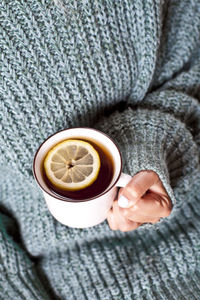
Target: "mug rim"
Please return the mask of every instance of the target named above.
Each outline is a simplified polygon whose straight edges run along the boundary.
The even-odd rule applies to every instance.
[[[102,196],[108,192],[115,186],[121,175],[122,169],[122,157],[121,152],[116,144],[113,139],[103,132],[97,129],[96,129],[89,127],[71,127],[69,128],[60,130],[46,138],[40,145],[37,150],[34,156],[33,165],[33,174],[35,178],[35,179],[42,190],[43,191],[53,198],[66,202],[72,202],[77,203],[82,202],[86,202],[97,199],[98,198]],[[59,133],[65,131],[70,130],[72,129],[86,129],[96,131],[102,134],[112,141],[111,142],[115,145],[115,146],[118,151],[120,158],[120,169],[119,174],[114,182],[110,187],[110,188],[98,195],[94,197],[85,199],[73,199],[62,196],[60,196],[56,194],[52,195],[41,186],[40,182],[37,177],[35,169],[36,169],[35,164],[36,158],[38,153],[45,142],[55,135]]]

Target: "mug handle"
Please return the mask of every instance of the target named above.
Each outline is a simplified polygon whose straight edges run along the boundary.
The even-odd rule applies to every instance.
[[[121,173],[121,175],[119,179],[116,184],[117,187],[124,187],[129,183],[132,178],[133,177],[129,175],[124,173]],[[124,208],[125,207],[126,207],[128,203],[127,204],[126,202],[124,207],[124,203],[119,203],[118,201],[118,204],[119,206]],[[126,201],[127,203],[127,199],[125,199]]]

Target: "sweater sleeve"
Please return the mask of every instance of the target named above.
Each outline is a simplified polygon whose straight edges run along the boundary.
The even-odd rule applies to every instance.
[[[158,174],[168,194],[172,201],[173,207],[170,217],[172,217],[181,206],[183,201],[187,201],[184,196],[200,178],[199,168],[200,106],[196,100],[185,93],[171,89],[164,89],[147,95],[137,108],[131,105],[131,98],[128,108],[122,112],[117,111],[109,116],[100,120],[96,125],[97,128],[105,132],[115,140],[121,149],[123,160],[123,171],[133,175],[142,170],[153,170]]]
[[[33,264],[26,253],[23,248],[18,241],[18,239],[15,222],[9,217],[2,213],[0,213],[0,299],[37,299],[46,300],[51,299],[45,290],[39,278],[35,268]]]
[[[194,34],[188,35],[191,30],[185,32],[186,28],[182,10],[179,6],[175,6],[172,1],[169,7],[165,6],[165,14],[163,14],[163,22],[159,29],[161,33],[159,39],[160,45],[156,57],[156,64],[150,85],[146,94],[142,99],[136,98],[134,85],[132,88],[130,94],[126,99],[126,108],[122,111],[116,111],[107,117],[100,120],[95,126],[115,139],[116,140],[122,152],[124,164],[123,171],[133,175],[142,170],[153,170],[158,174],[168,194],[172,201],[173,207],[172,212],[168,218],[172,217],[179,211],[184,201],[189,201],[188,192],[192,190],[193,186],[200,179],[199,164],[200,128],[200,59],[199,42],[198,38],[200,30],[199,24],[200,24],[199,14],[194,13],[198,9],[195,5],[190,7],[195,18],[195,22],[191,22]],[[140,80],[145,80],[141,73]],[[176,39],[174,39],[174,32],[176,32]],[[177,18],[173,17],[177,14]]]

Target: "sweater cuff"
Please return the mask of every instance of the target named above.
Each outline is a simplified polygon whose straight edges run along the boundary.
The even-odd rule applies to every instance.
[[[134,110],[130,108],[121,113],[117,111],[108,118],[103,118],[95,127],[111,136],[118,145],[122,153],[123,163],[123,171],[133,176],[141,170],[152,170],[157,173],[165,188],[172,202],[173,208],[170,217],[175,213],[177,208],[181,206],[181,196],[190,189],[194,179],[199,174],[198,165],[198,150],[196,145],[193,140],[192,136],[183,123],[173,117],[172,115],[155,110],[140,109]]]

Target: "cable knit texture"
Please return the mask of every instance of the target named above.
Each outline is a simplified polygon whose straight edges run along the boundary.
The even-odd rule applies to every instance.
[[[199,160],[200,136],[200,2],[191,0],[60,0],[0,0],[0,157],[1,161],[0,186],[0,299],[102,300],[181,299],[200,299],[200,204],[199,189],[200,183]],[[129,233],[110,230],[106,221],[97,226],[85,229],[73,229],[59,223],[51,216],[45,204],[42,193],[33,178],[32,165],[34,154],[41,142],[56,131],[75,126],[86,126],[97,128],[111,136],[119,146],[123,157],[123,171],[133,175],[142,170],[154,170],[159,176],[173,203],[173,209],[171,215],[156,224],[146,224]]]

